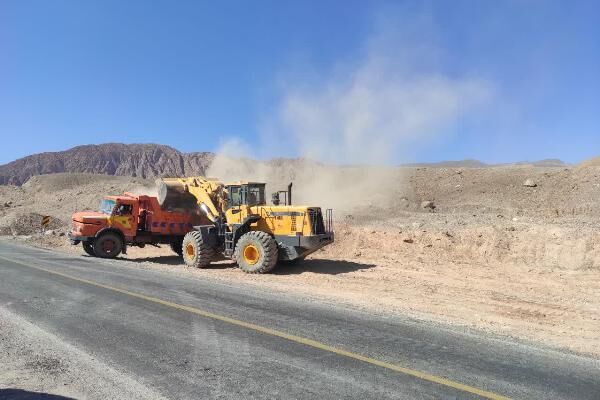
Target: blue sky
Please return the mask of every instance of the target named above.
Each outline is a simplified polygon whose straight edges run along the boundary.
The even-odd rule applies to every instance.
[[[36,152],[62,150],[79,144],[113,142],[167,144],[184,151],[217,151],[230,143],[243,143],[246,153],[262,158],[305,155],[328,159],[330,153],[345,153],[329,160],[347,162],[368,147],[369,157],[362,161],[403,162],[474,158],[489,162],[559,158],[573,163],[600,153],[600,1],[444,1],[404,2],[356,1],[151,1],[0,1],[0,164]]]

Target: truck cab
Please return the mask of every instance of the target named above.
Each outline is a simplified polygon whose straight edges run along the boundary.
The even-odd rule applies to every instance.
[[[113,258],[122,253],[126,253],[127,245],[143,247],[147,244],[169,244],[175,253],[181,255],[181,243],[185,234],[192,230],[193,226],[207,223],[206,218],[197,210],[186,210],[162,209],[156,197],[129,193],[117,196],[107,196],[102,199],[98,211],[86,211],[74,213],[72,217],[72,229],[68,236],[72,244],[77,245],[81,243],[85,252],[90,255],[106,258]]]
[[[134,236],[137,229],[138,221],[134,216],[139,214],[139,202],[136,198],[121,196],[107,196],[102,200],[98,211],[84,211],[73,214],[72,219],[72,228],[70,236],[76,240],[87,240],[88,238],[96,236],[99,231],[108,228],[115,228],[120,230],[126,238]]]

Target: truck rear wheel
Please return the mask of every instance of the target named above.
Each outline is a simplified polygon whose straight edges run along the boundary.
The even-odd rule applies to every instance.
[[[183,240],[182,247],[183,258],[186,265],[193,267],[203,268],[209,265],[214,256],[214,250],[205,244],[199,231],[191,231],[186,234]]]
[[[266,273],[270,271],[276,266],[278,257],[278,248],[274,238],[265,232],[259,231],[252,231],[243,235],[238,241],[235,248],[235,259],[241,270],[247,273]]]
[[[90,242],[84,242],[86,241],[82,242],[82,246],[84,250],[88,255],[92,256],[96,256],[92,245]]]
[[[93,246],[93,249],[96,256],[103,258],[115,258],[120,254],[123,249],[123,242],[120,236],[112,232],[108,232],[95,239]]]
[[[183,254],[182,244],[183,240],[184,239],[180,238],[169,243],[171,250],[181,257]]]

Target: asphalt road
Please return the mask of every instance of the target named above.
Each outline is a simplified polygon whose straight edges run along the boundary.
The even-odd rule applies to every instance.
[[[72,256],[0,241],[0,306],[21,317],[148,386],[167,398],[260,398],[453,399],[457,398],[600,399],[600,370],[598,361],[560,351],[397,316],[380,316],[283,294],[265,292],[242,285],[175,277],[167,273],[139,268],[127,262],[107,261],[81,256]]]

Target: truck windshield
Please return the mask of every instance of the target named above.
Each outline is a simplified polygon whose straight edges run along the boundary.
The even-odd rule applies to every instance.
[[[115,204],[115,200],[103,199],[100,205],[100,212],[108,215],[112,214]]]

